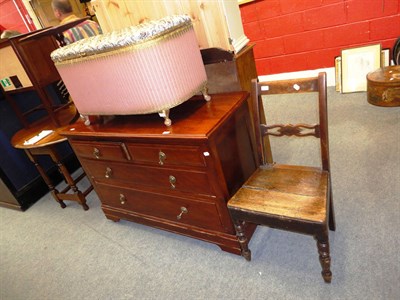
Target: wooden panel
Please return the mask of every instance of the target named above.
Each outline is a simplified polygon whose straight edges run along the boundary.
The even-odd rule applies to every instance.
[[[180,1],[182,7],[183,13],[187,14],[191,17],[193,25],[199,45],[200,48],[206,48],[210,47],[210,45],[207,38],[205,27],[201,18],[200,13],[200,7],[197,3],[196,1]]]
[[[197,1],[200,8],[200,19],[203,26],[205,30],[208,43],[207,47],[219,47],[225,49],[230,49],[229,40],[229,34],[227,28],[225,16],[223,10],[219,1],[202,1]]]
[[[119,29],[133,25],[137,25],[131,17],[131,13],[129,13],[124,2],[122,1],[112,1],[110,0],[106,1],[100,0],[96,0],[91,2],[92,6],[103,32],[104,33]]]
[[[130,26],[137,25],[146,21],[158,19],[169,15],[180,14],[186,14],[191,17],[200,48],[219,47],[226,49],[230,49],[227,27],[221,1],[209,0],[151,0],[143,1],[135,0],[131,1],[121,0],[93,0],[91,3],[95,11],[99,22],[104,32],[108,32]]]
[[[235,56],[235,60],[240,83],[242,89],[251,93],[251,80],[258,77],[255,65],[254,53],[253,50],[254,44],[250,44],[244,48]]]
[[[9,45],[0,49],[1,64],[0,65],[0,79],[7,77],[14,76],[16,75],[20,81],[23,87],[31,87],[32,83],[19,60],[12,47]],[[15,90],[15,86],[11,86],[3,89],[6,91]]]
[[[21,58],[24,63],[25,69],[30,75],[31,79],[41,86],[44,86],[57,81],[60,80],[59,74],[55,67],[53,62],[50,57],[51,52],[58,48],[56,41],[53,36],[44,36],[36,40],[18,40],[16,39],[11,42],[14,44]]]

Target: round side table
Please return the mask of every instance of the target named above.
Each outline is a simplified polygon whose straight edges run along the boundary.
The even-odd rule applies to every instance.
[[[58,134],[65,127],[56,127],[50,119],[44,119],[28,128],[21,129],[11,138],[11,143],[15,148],[22,149],[25,151],[28,157],[35,165],[44,181],[48,186],[51,193],[55,200],[59,203],[62,208],[65,208],[66,206],[63,200],[67,200],[76,201],[81,204],[84,210],[88,210],[89,208],[84,197],[93,190],[93,186],[91,184],[83,193],[79,190],[76,184],[86,176],[85,172],[82,173],[74,180],[63,162],[56,148],[56,145],[63,142],[67,142],[67,138]],[[44,169],[38,162],[36,158],[39,155],[49,155],[58,168],[60,172],[63,176],[67,185],[63,190],[59,191],[57,190]],[[70,115],[76,114],[76,110],[69,108],[63,112],[67,121],[70,120]],[[68,193],[71,189],[72,193]]]

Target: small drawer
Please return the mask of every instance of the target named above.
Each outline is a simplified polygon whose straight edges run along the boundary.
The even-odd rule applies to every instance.
[[[103,204],[111,207],[160,218],[179,223],[191,225],[212,230],[223,230],[216,205],[213,203],[179,197],[168,196],[163,194],[149,193],[142,191],[126,188],[111,186],[103,184],[98,184],[96,190]]]
[[[87,160],[88,159],[81,159],[82,165],[88,175],[92,177],[95,181],[110,184],[118,184],[123,182],[132,186],[148,186],[153,190],[176,191],[202,195],[214,195],[213,189],[208,180],[207,172],[155,167],[140,165],[127,165],[123,163]]]
[[[76,154],[80,157],[90,158],[98,160],[126,161],[131,161],[131,156],[128,151],[124,143],[118,142],[85,142],[71,141],[71,144]]]
[[[133,162],[151,164],[163,166],[172,166],[177,165],[196,166],[200,167],[206,165],[206,161],[204,155],[208,155],[208,153],[203,153],[200,148],[200,146],[177,146],[171,145],[151,144],[144,144],[128,143],[127,147],[132,155]]]

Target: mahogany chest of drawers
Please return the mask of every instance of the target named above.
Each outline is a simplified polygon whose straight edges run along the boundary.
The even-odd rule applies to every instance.
[[[196,97],[171,110],[172,126],[166,127],[158,115],[119,116],[105,124],[95,124],[87,126],[82,123],[76,123],[62,132],[68,139],[101,201],[103,210],[107,218],[116,221],[123,219],[144,224],[217,244],[221,249],[240,255],[240,247],[226,204],[229,198],[244,182],[256,168],[250,117],[247,104],[248,92],[236,92],[234,93],[213,95],[210,103]],[[254,227],[248,229],[251,235]]]

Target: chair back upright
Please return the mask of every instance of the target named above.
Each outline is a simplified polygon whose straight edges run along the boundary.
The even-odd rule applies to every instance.
[[[322,169],[326,171],[330,172],[329,150],[327,105],[326,72],[320,72],[317,77],[287,80],[283,80],[264,82],[258,82],[256,78],[252,80],[253,121],[255,130],[258,159],[259,165],[264,165],[272,163],[272,155],[269,144],[269,136],[277,136],[275,137],[289,136],[302,137],[313,136],[320,139],[320,148]],[[261,121],[266,119],[259,114],[264,113],[262,97],[264,95],[289,94],[310,93],[318,93],[319,122],[316,124],[267,124]]]

